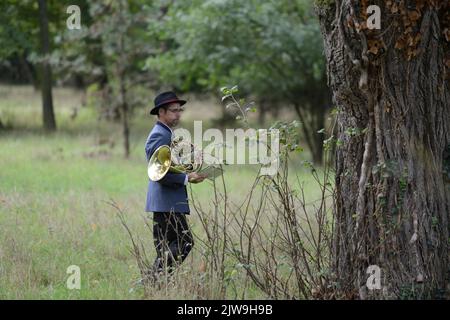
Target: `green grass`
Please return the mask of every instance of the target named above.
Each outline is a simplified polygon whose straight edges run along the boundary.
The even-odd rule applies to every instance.
[[[151,234],[143,221],[152,217],[144,212],[145,197],[147,188],[146,165],[143,148],[145,140],[154,120],[145,116],[145,110],[138,112],[132,121],[131,148],[131,158],[126,160],[122,155],[122,145],[119,125],[97,120],[96,111],[91,108],[79,108],[76,119],[69,119],[72,108],[79,106],[81,97],[78,92],[66,89],[56,89],[55,94],[55,107],[59,130],[53,134],[46,134],[41,130],[40,105],[39,94],[26,87],[0,87],[0,119],[11,128],[0,133],[0,299],[140,299],[144,296],[141,289],[130,291],[139,274],[135,259],[130,252],[130,241],[116,214],[116,210],[107,203],[113,199],[125,210],[127,222],[135,233],[146,241],[148,251],[154,254]],[[240,202],[251,187],[257,168],[250,166],[227,167],[225,178],[231,202]],[[192,187],[195,199],[208,207],[213,197],[212,183],[203,183]],[[68,290],[66,286],[66,268],[75,264],[81,268],[81,290]],[[171,291],[153,292],[150,298],[171,298],[192,299],[190,289],[175,288]],[[200,255],[194,253],[185,263],[183,272],[188,272],[193,282],[199,274]],[[203,237],[198,218],[193,210],[190,220],[198,237]],[[307,186],[311,184],[311,176],[305,170],[295,169]],[[187,112],[183,125],[189,127],[191,121],[201,113],[196,110],[191,113]],[[307,198],[319,197],[316,189],[307,187]],[[264,298],[255,288],[250,294],[249,298]]]

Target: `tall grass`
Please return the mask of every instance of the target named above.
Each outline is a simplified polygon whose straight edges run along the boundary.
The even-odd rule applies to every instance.
[[[222,200],[215,193],[217,186],[208,181],[191,187],[191,196],[199,209],[193,207],[189,218],[198,244],[174,277],[176,281],[168,282],[160,291],[152,287],[144,293],[144,287],[135,283],[141,277],[130,240],[117,215],[117,210],[108,204],[113,200],[123,211],[125,220],[133,234],[139,238],[148,254],[148,259],[152,260],[155,254],[151,233],[147,226],[151,221],[151,214],[145,213],[144,208],[147,184],[146,169],[143,147],[147,135],[153,124],[153,119],[145,117],[145,110],[137,111],[131,125],[131,156],[129,160],[123,160],[119,125],[98,120],[96,110],[91,107],[81,107],[81,93],[67,89],[55,90],[55,108],[59,129],[57,133],[48,135],[42,132],[41,127],[39,94],[28,87],[0,87],[0,117],[8,129],[0,132],[0,299],[152,299],[263,298],[274,297],[248,278],[249,274],[237,257],[232,255],[229,246],[222,247],[226,255],[221,262],[222,271],[210,273],[213,259],[204,219],[221,219],[220,212],[215,210]],[[227,203],[231,210],[247,199],[247,191],[251,190],[258,168],[250,166],[226,166]],[[321,197],[321,189],[314,186],[309,170],[298,166],[302,159],[295,159],[288,183],[294,185],[298,177],[304,185],[303,191],[308,202]],[[195,102],[196,109],[186,115],[182,125],[189,127],[192,120],[203,115],[211,116],[211,109],[218,110],[208,102]],[[69,290],[66,285],[67,269],[71,265],[79,265],[81,272],[81,290]],[[260,201],[257,196],[261,191],[257,191],[248,206],[259,207]],[[222,239],[232,242],[238,234],[231,232]],[[276,212],[270,210],[266,212],[276,217]],[[216,231],[223,234],[222,224]],[[218,249],[224,244],[217,242]],[[206,112],[198,112],[202,107]]]

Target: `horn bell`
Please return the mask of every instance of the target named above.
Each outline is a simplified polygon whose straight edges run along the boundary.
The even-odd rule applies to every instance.
[[[148,175],[151,181],[158,181],[164,177],[169,170],[171,166],[171,148],[167,145],[162,145],[156,149],[149,161],[148,166]]]

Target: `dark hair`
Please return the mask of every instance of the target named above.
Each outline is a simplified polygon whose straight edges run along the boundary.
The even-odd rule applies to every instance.
[[[157,116],[158,119],[160,117],[159,113],[160,109],[164,109],[167,113],[168,105],[164,105],[160,107],[159,107],[157,111],[158,111]]]

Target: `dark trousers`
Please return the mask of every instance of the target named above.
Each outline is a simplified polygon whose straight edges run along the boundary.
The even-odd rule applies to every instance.
[[[194,244],[192,234],[187,223],[185,214],[181,213],[170,213],[154,212],[153,225],[153,231],[154,243],[157,255],[153,267],[154,274],[157,278],[160,274],[165,274],[165,270],[170,275],[174,270],[177,264],[181,264],[189,254]]]

